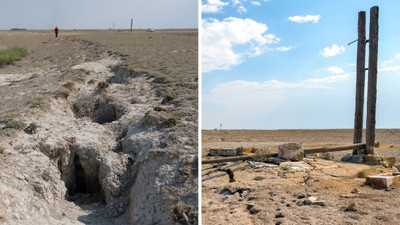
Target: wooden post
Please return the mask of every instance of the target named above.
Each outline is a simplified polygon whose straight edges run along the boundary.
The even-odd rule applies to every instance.
[[[375,130],[376,118],[376,106],[377,84],[377,72],[378,50],[378,34],[379,26],[378,22],[379,14],[379,6],[375,6],[370,9],[370,16],[369,39],[369,52],[368,75],[368,88],[367,111],[366,134],[366,154],[374,154]]]
[[[357,57],[357,68],[356,73],[357,77],[356,86],[356,96],[354,124],[354,133],[353,144],[362,143],[363,120],[364,98],[365,74],[365,56],[366,36],[365,32],[366,18],[366,12],[361,10],[358,14],[358,34]],[[357,154],[356,148],[354,149],[353,154]]]
[[[131,24],[130,31],[132,31],[133,27],[133,19],[131,19]]]

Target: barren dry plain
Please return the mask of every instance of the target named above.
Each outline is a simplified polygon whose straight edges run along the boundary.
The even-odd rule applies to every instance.
[[[158,30],[151,32],[136,30],[132,32],[112,30],[104,31],[60,31],[57,40],[52,31],[0,31],[0,49],[17,46],[28,48],[29,55],[14,63],[0,68],[0,224],[173,224],[188,223],[197,224],[198,197],[197,184],[197,125],[198,37],[197,30]]]
[[[390,169],[362,164],[340,162],[341,157],[353,151],[329,153],[327,159],[316,157],[307,157],[304,161],[284,163],[278,166],[273,164],[263,167],[254,168],[246,161],[209,164],[202,164],[202,224],[400,224],[400,197],[400,185],[395,184],[389,189],[374,188],[365,184],[365,178],[359,178],[362,173],[367,171],[373,173],[393,173],[397,168]],[[353,130],[349,129],[339,129],[335,130],[202,130],[202,160],[216,158],[207,156],[209,148],[234,148],[241,147],[258,149],[256,154],[277,153],[279,144],[291,142],[303,142],[305,148],[330,147],[352,144]],[[376,134],[376,139],[380,144],[379,148],[375,148],[375,155],[380,156],[396,156],[396,162],[400,162],[400,129],[377,129]],[[230,182],[225,169],[231,169],[234,173],[235,182]]]

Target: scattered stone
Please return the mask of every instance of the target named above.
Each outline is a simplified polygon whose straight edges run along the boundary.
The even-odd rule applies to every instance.
[[[283,162],[287,161],[288,160],[279,157],[275,157],[273,161],[274,164],[279,165]]]
[[[359,194],[360,193],[359,189],[355,188],[350,192],[353,194]]]
[[[304,162],[283,162],[280,164],[280,168],[283,170],[295,172],[305,172],[309,171],[311,167],[307,164]]]
[[[284,218],[284,216],[281,212],[277,214],[276,213],[275,218]]]
[[[370,154],[365,156],[366,164],[371,165],[381,165],[386,168],[392,168],[395,163],[396,162],[395,157],[380,157],[372,155],[371,156]]]
[[[278,221],[274,224],[277,225],[281,225],[282,223],[282,221]]]
[[[296,161],[302,160],[304,158],[304,154],[303,143],[289,143],[285,144],[279,145],[278,150],[278,157],[291,160]]]
[[[317,201],[317,197],[310,196],[312,197],[308,197],[310,198],[308,199],[311,203],[315,203]]]
[[[326,206],[325,202],[321,201],[313,203],[313,205],[318,205],[323,207]]]
[[[344,162],[358,163],[360,164],[365,162],[365,154],[356,154],[354,155],[351,153],[346,155],[340,160]]]
[[[345,212],[357,212],[358,211],[355,203],[351,203],[345,210]]]
[[[248,162],[251,166],[253,168],[265,168],[263,167],[270,168],[276,168],[277,166],[277,165],[266,163],[252,161],[248,161]]]
[[[287,202],[286,207],[290,207],[292,206],[288,203]]]
[[[298,199],[302,199],[306,197],[306,195],[304,194],[299,194],[301,195],[297,196]]]
[[[253,215],[258,213],[260,210],[255,209],[254,206],[255,205],[250,205],[248,204],[246,208],[249,212],[249,213]]]
[[[383,188],[388,188],[392,185],[393,181],[393,176],[370,176],[366,178],[366,184],[370,185],[374,187]]]

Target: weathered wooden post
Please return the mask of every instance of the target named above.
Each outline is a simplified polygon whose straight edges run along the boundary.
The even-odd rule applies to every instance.
[[[366,36],[365,32],[366,20],[366,12],[361,10],[358,14],[358,30],[357,61],[357,67],[356,74],[357,78],[356,83],[356,102],[355,106],[354,129],[354,135],[353,144],[362,143],[363,121],[364,97],[365,75],[365,56]],[[357,154],[357,150],[355,148],[352,154]]]
[[[379,26],[378,22],[379,14],[379,6],[375,6],[370,9],[370,16],[369,39],[369,51],[368,74],[368,85],[367,108],[366,135],[366,154],[374,154],[375,133],[376,115],[376,106],[377,84],[377,71],[378,49],[378,34]]]

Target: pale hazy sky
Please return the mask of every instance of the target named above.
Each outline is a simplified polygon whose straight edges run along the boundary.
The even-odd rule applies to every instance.
[[[134,28],[198,28],[198,0],[127,0],[81,0],[60,1],[48,0],[14,0],[12,1],[2,1],[0,8],[0,30],[6,30],[13,28],[40,29],[53,29],[56,25],[63,29],[105,29],[112,28],[114,23],[116,29],[126,29],[130,28],[130,22],[132,17],[134,20]]]

